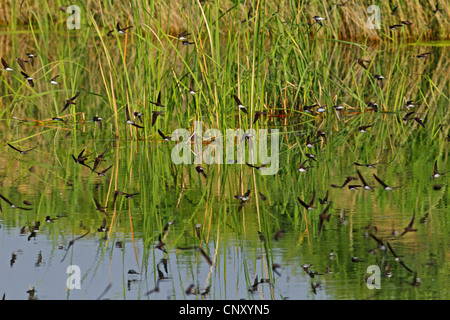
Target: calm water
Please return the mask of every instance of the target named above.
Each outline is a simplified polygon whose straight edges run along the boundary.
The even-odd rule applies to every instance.
[[[118,199],[116,215],[111,231],[99,232],[104,215],[95,210],[93,196],[101,200],[108,191],[110,176],[100,179],[89,174],[89,169],[70,163],[72,181],[69,186],[61,184],[59,177],[47,176],[38,192],[25,185],[37,177],[27,172],[9,176],[23,188],[16,188],[8,184],[2,186],[2,194],[17,204],[26,199],[33,203],[33,210],[25,211],[9,208],[2,202],[1,230],[1,288],[7,299],[28,299],[27,290],[34,287],[38,299],[95,299],[99,297],[111,299],[399,299],[447,299],[448,269],[448,192],[445,185],[442,190],[433,190],[431,179],[427,181],[417,208],[412,208],[404,203],[411,201],[407,194],[417,192],[409,185],[424,175],[410,170],[398,173],[405,176],[403,188],[387,192],[379,188],[368,191],[329,188],[329,199],[334,201],[329,211],[332,215],[319,235],[317,215],[326,207],[316,201],[318,209],[306,213],[297,205],[295,196],[289,202],[282,190],[278,190],[279,177],[268,177],[264,189],[267,199],[258,201],[262,227],[258,227],[258,212],[254,196],[240,210],[238,201],[227,196],[225,192],[219,196],[214,189],[218,187],[216,182],[206,183],[189,167],[182,168],[186,182],[185,190],[157,185],[162,190],[151,190],[157,173],[127,169],[143,160],[137,156],[130,163],[118,165],[123,172],[130,172],[121,178],[135,183],[131,191],[141,193],[132,199]],[[395,262],[391,253],[376,249],[378,244],[364,232],[368,225],[377,226],[370,231],[391,244],[394,250],[409,268],[416,272],[421,284],[418,288],[412,285],[415,275]],[[367,289],[365,278],[369,275],[367,268],[373,264],[381,269],[380,291]],[[67,290],[67,268],[71,265],[80,266],[81,289]],[[10,153],[2,159],[3,163],[18,162],[31,164],[39,161],[35,156],[46,151],[37,151],[21,157]],[[158,237],[167,221],[174,221],[165,235],[167,254],[156,248]],[[413,226],[418,230],[400,237],[392,236],[393,230],[403,231],[415,211],[417,215]],[[202,247],[213,262],[212,268],[199,251],[178,249],[198,245]],[[248,169],[235,164],[226,175],[237,176]],[[271,280],[251,290],[255,276]],[[74,242],[63,261],[69,241],[87,232],[88,236]],[[355,170],[350,161],[342,160],[343,173]],[[138,148],[166,151],[171,147],[156,149],[140,141]],[[312,277],[302,268],[303,264],[313,264],[309,270],[320,273]],[[201,224],[203,243],[196,237],[195,224]],[[28,228],[41,221],[39,229],[33,237]],[[129,148],[118,149],[118,154],[129,159]],[[332,179],[343,182],[347,174],[336,173]],[[392,277],[384,277],[387,261],[391,267]],[[371,171],[380,173],[381,169],[360,169],[367,177]],[[44,221],[47,215],[60,218],[51,223]],[[200,294],[185,292],[193,284]],[[282,238],[275,240],[275,232],[285,230]],[[107,159],[114,164],[114,149]],[[155,287],[159,282],[159,292],[147,293]],[[257,233],[260,228],[266,240],[262,241]],[[341,209],[345,209],[345,222],[340,217]],[[272,269],[273,264],[280,265],[276,274]],[[362,262],[352,262],[352,257],[359,257]],[[212,165],[208,170],[212,179],[214,169]],[[324,192],[318,191],[317,197],[322,199]],[[373,178],[367,178],[372,185],[376,183]],[[424,168],[425,176],[429,174],[429,168]],[[420,221],[428,212],[428,219]],[[131,235],[130,214],[133,222]],[[129,274],[130,269],[140,274]],[[110,289],[101,296],[110,283]],[[209,292],[201,296],[209,286]],[[210,200],[202,199],[202,194]]]
[[[77,107],[85,112],[86,123],[44,123],[22,122],[15,119],[49,119],[54,114],[40,106],[48,104],[58,110],[65,91],[59,97],[35,94],[24,100],[11,96],[4,80],[1,87],[2,111],[14,101],[18,108],[0,122],[3,151],[0,155],[0,193],[13,203],[32,210],[11,209],[3,200],[0,218],[0,293],[7,299],[29,299],[29,289],[35,288],[34,298],[43,299],[247,299],[449,299],[449,175],[431,180],[435,159],[441,172],[449,171],[448,141],[436,125],[402,138],[403,128],[398,130],[395,117],[400,112],[348,115],[327,127],[327,145],[319,144],[309,151],[304,144],[305,133],[316,134],[316,128],[306,127],[294,116],[286,123],[284,119],[268,118],[267,127],[281,130],[280,169],[276,175],[264,176],[245,165],[203,165],[208,177],[204,178],[196,172],[195,165],[174,165],[170,158],[173,142],[163,142],[153,129],[146,138],[137,139],[132,129],[121,139],[113,139],[113,117],[99,84],[88,74],[78,79],[86,95]],[[90,156],[87,162],[91,166],[94,157],[107,150],[101,169],[114,166],[101,178],[73,160],[84,148]],[[345,45],[332,47],[336,53],[330,63],[335,76],[345,78],[344,67],[354,63],[354,59],[345,60],[350,51]],[[448,66],[448,48],[435,48],[438,63],[410,65],[412,75]],[[356,176],[357,168],[374,190],[355,190],[332,188],[332,184],[342,185],[347,176]],[[433,114],[448,124],[448,104],[443,96],[430,96],[430,87],[422,92],[435,109]],[[318,203],[328,190],[331,216],[319,233],[319,215],[328,205]],[[344,124],[373,123],[373,133],[358,135],[348,131]],[[366,282],[370,267],[380,268],[379,289],[369,289]],[[317,155],[319,162],[308,161],[314,168],[304,174],[297,170],[307,151]],[[79,266],[80,287],[68,289],[69,266]],[[390,250],[381,250],[369,233],[389,244],[407,267],[397,262]],[[443,74],[432,74],[442,93],[448,94],[448,78]],[[90,119],[96,111],[105,116],[104,130],[100,131]],[[307,211],[300,205],[296,197],[308,202],[314,191],[316,210]],[[11,141],[22,148],[38,147],[24,156],[6,146]],[[382,190],[373,173],[390,185],[402,187],[391,191]],[[119,195],[114,209],[114,190],[139,194],[130,199]],[[170,131],[175,129],[176,119],[168,118],[166,128],[162,123],[155,126]],[[234,196],[243,194],[251,189],[250,198],[243,206]],[[108,217],[96,210],[94,198],[107,207]],[[379,163],[376,169],[355,166],[355,162]],[[414,216],[413,231],[399,236]],[[391,95],[385,98],[384,105],[388,106],[394,101],[395,85]],[[160,234],[167,253],[157,248]],[[350,99],[350,95],[342,89],[336,95]],[[108,231],[98,231],[104,217]],[[408,92],[403,94],[410,96],[415,87],[406,85]],[[268,280],[253,287],[255,278]],[[15,52],[19,50],[16,37],[12,35]],[[201,247],[213,264],[209,262],[196,247]],[[334,110],[328,110],[326,116],[335,119]],[[382,135],[387,138],[380,143],[375,135]],[[150,112],[146,112],[143,121],[150,121]],[[275,239],[275,234],[281,230],[283,237]],[[96,61],[92,62],[87,68],[97,68]],[[46,216],[57,219],[46,223]],[[39,230],[31,230],[40,221]],[[301,267],[306,264],[312,264],[308,270]],[[382,52],[391,57],[390,49]],[[199,224],[200,238],[195,233]],[[138,59],[131,50],[129,56]]]

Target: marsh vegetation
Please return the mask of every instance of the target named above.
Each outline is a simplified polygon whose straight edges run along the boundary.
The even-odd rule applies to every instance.
[[[81,9],[81,29],[67,29],[64,3],[26,1],[17,6],[4,5],[0,17],[5,24],[0,30],[0,55],[13,71],[0,70],[0,126],[2,149],[0,156],[0,226],[1,289],[6,299],[98,299],[346,299],[448,299],[449,269],[449,234],[448,147],[450,142],[449,13],[448,3],[417,6],[397,4],[380,4],[382,29],[365,29],[367,4],[350,1],[339,5],[314,1],[286,1],[280,6],[268,1],[225,2],[195,1],[148,2],[134,1],[114,6],[101,2],[75,2]],[[168,135],[180,127],[193,133],[194,121],[201,121],[205,129],[280,130],[279,172],[268,176],[244,163],[202,165],[206,177],[192,164],[173,164],[170,154],[177,142],[163,140],[158,130]],[[82,274],[81,289],[67,289],[68,265],[79,265]],[[372,290],[367,287],[368,267],[375,265],[381,269],[381,290]],[[413,22],[395,30],[388,28],[401,20]],[[247,108],[245,113],[238,107],[234,95]],[[119,34],[116,24],[130,28]],[[433,178],[435,163],[441,176]],[[313,209],[303,207],[312,199]],[[255,121],[255,112],[265,112]],[[387,190],[381,183],[398,188]],[[186,41],[178,36],[186,30]],[[21,67],[15,58],[26,60]],[[208,139],[203,146],[215,143]]]

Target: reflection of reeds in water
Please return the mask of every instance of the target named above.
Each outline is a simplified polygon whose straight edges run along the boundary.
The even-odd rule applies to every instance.
[[[260,277],[267,277],[273,234],[282,228],[288,230],[280,243],[291,242],[291,246],[322,244],[315,238],[329,236],[341,208],[348,209],[346,228],[359,227],[353,208],[361,208],[360,220],[380,214],[395,216],[430,202],[421,195],[432,196],[427,188],[434,158],[446,154],[449,114],[444,107],[448,104],[449,63],[448,48],[425,48],[413,45],[399,48],[386,44],[331,43],[317,39],[333,37],[351,39],[384,37],[381,32],[391,35],[386,26],[397,22],[397,16],[389,17],[380,31],[367,31],[362,26],[365,20],[354,5],[322,8],[322,4],[280,6],[279,16],[273,16],[274,4],[267,4],[265,14],[255,15],[248,22],[235,24],[247,17],[247,8],[236,6],[236,11],[222,12],[207,2],[204,7],[205,17],[195,5],[182,16],[180,7],[171,1],[170,22],[155,3],[134,2],[132,8],[119,4],[113,8],[89,8],[83,32],[54,33],[37,7],[36,16],[43,20],[33,26],[33,32],[15,33],[0,36],[0,54],[18,69],[14,59],[29,51],[38,54],[33,71],[36,86],[31,89],[20,74],[1,72],[0,128],[5,152],[0,158],[0,168],[3,173],[2,187],[15,186],[19,193],[36,204],[36,216],[11,217],[20,225],[63,211],[67,212],[63,230],[77,230],[81,217],[86,227],[97,228],[105,216],[94,209],[93,196],[106,206],[111,206],[113,190],[135,190],[140,193],[138,201],[119,200],[108,235],[135,230],[133,240],[142,237],[147,248],[154,248],[157,235],[167,221],[177,221],[172,232],[163,241],[166,252],[176,247],[209,244],[217,231],[215,250],[198,251],[207,267],[220,265],[223,236],[239,240],[258,239],[258,233],[265,235],[265,241],[256,241],[264,254]],[[205,129],[278,128],[281,132],[280,173],[268,178],[245,165],[204,165],[208,179],[200,177],[193,164],[176,166],[170,161],[170,150],[174,143],[161,140],[156,131],[171,133],[176,128],[192,129],[194,120],[202,120]],[[331,184],[356,174],[353,162],[378,163],[375,173],[397,186],[409,180],[412,170],[415,178],[406,192],[383,193],[383,189],[365,190],[331,189]],[[108,148],[115,150],[106,162],[115,168],[104,177],[99,177],[82,166],[74,164],[69,155],[83,149],[96,155]],[[330,188],[331,220],[319,228],[321,207],[313,213],[304,211],[296,202],[297,197],[307,199],[313,190],[322,196]],[[430,37],[428,29],[420,38],[420,26],[430,14],[401,5],[397,10],[401,19],[415,20],[413,24],[395,32],[420,40]],[[125,124],[125,105],[143,114],[144,130],[138,131]],[[414,121],[403,121],[406,100],[417,100],[416,117],[425,117],[424,128]],[[234,107],[233,94],[238,95],[253,116],[255,110],[268,112],[257,123]],[[106,37],[105,31],[114,27],[116,20],[135,27],[126,35]],[[64,111],[64,123],[50,121],[63,108],[64,101],[80,91],[77,104]],[[308,152],[315,154],[318,162],[303,175],[296,171]],[[303,21],[311,21],[310,13],[315,11],[326,18],[316,38],[316,26],[309,28]],[[173,37],[186,29],[191,31],[194,44],[186,46]],[[7,141],[22,148],[38,146],[31,154],[20,156],[6,146]],[[304,105],[328,105],[324,113],[304,113]],[[150,114],[164,110],[165,117],[150,127]],[[446,25],[440,16],[448,13],[448,7],[442,3],[443,12],[436,12],[436,25]],[[376,185],[368,168],[359,168],[370,186]],[[320,140],[311,152],[304,144],[308,137]],[[162,109],[152,105],[160,91],[166,107]],[[198,223],[202,225],[201,240],[188,228]],[[379,230],[391,229],[392,221],[378,220]],[[244,203],[234,198],[250,189],[250,199]],[[91,119],[95,114],[104,118],[102,131]],[[443,192],[433,196],[437,208],[447,192],[444,185]],[[374,124],[363,136],[356,129],[365,124]],[[382,89],[373,77],[374,73],[385,76]],[[253,281],[254,273],[245,265],[246,280]],[[188,93],[192,78],[197,92],[194,97]],[[61,85],[55,87],[48,82],[56,74]],[[422,52],[432,52],[426,60],[416,58]],[[366,60],[366,69],[356,62],[359,57]],[[344,105],[338,116],[332,105]],[[377,102],[379,108],[367,107],[369,101]],[[31,9],[34,2],[25,2],[23,8]],[[58,22],[65,19],[65,13],[59,13]],[[150,12],[157,12],[153,19],[147,19]],[[443,229],[439,219],[434,228]],[[4,193],[8,199],[16,193]],[[399,212],[396,202],[404,205]]]

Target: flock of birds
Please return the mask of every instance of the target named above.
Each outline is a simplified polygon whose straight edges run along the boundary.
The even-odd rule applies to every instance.
[[[389,251],[397,262],[409,272],[414,274],[413,286],[420,286],[420,279],[415,271],[408,267],[395,252],[390,242],[384,241],[375,235],[377,229],[373,226],[369,226],[366,231],[366,235],[374,240],[377,244],[376,250]],[[88,168],[99,176],[104,176],[114,166],[111,165],[103,169],[99,169],[102,162],[106,161],[105,156],[107,149],[95,157],[92,162],[88,162],[90,155],[85,154],[85,148],[76,156],[72,154],[74,162]],[[371,190],[375,187],[368,184],[360,171],[356,169],[357,177],[350,176],[340,185],[332,184],[331,187],[341,189],[347,186],[351,190],[357,190],[361,188],[365,190]],[[36,79],[29,75],[26,65],[28,63],[33,67],[37,56],[31,53],[26,53],[26,58],[15,58],[21,69],[20,73],[30,86],[34,87]],[[132,119],[128,105],[124,106],[125,114],[125,123],[139,129],[144,129],[143,113],[134,110],[134,119]],[[319,200],[320,204],[327,204],[326,208],[319,214],[319,235],[322,231],[325,223],[330,221],[331,214],[328,213],[332,203],[328,198],[328,190],[324,197]],[[163,258],[157,265],[158,279],[155,288],[149,291],[147,295],[159,291],[159,282],[168,279],[167,272],[167,259]],[[110,217],[107,211],[108,207],[101,204],[94,198],[95,208],[105,216],[97,232],[108,232],[107,221]],[[326,133],[319,130],[315,136],[306,138],[306,148],[313,148],[316,143],[323,141],[326,145]],[[18,205],[12,202],[0,193],[0,213],[2,209],[1,202],[7,203],[12,209],[31,210],[31,202],[23,201],[24,206]],[[316,192],[314,191],[308,202],[299,198],[297,199],[301,207],[308,211],[317,209],[316,204]],[[164,239],[173,222],[168,222],[159,236],[156,248],[167,254],[165,247]],[[307,158],[298,167],[298,172],[306,172],[314,166],[308,165],[310,161],[317,162],[316,156],[310,153],[306,153]],[[214,263],[201,246],[192,247],[177,247],[178,250],[197,250],[211,267]],[[303,113],[324,113],[327,107],[323,105],[315,104],[310,106],[303,106]],[[311,278],[331,272],[330,266],[324,274],[313,270],[311,264],[305,264],[301,267]],[[129,200],[140,193],[128,193],[118,190],[114,190],[113,207],[115,208],[117,197],[122,196]],[[76,100],[82,92],[78,91],[75,95],[65,101],[60,114],[67,110],[72,105],[76,105]],[[403,117],[404,121],[415,121],[424,128],[423,118],[414,115],[415,112],[409,112]],[[384,190],[390,191],[403,186],[392,186],[373,173],[374,178]],[[414,228],[415,214],[402,233],[393,234],[397,237],[401,237],[408,233],[418,231]],[[186,289],[186,294],[200,294],[203,298],[210,291],[209,286],[202,293],[192,284]],[[247,115],[248,109],[238,96],[233,95],[236,108]],[[259,279],[257,275],[249,291],[256,291],[259,285],[265,283],[270,283],[270,279],[263,278]],[[184,31],[177,36],[178,40],[182,41],[183,45],[189,45],[195,43],[189,41],[190,32]],[[65,254],[60,262],[64,261],[70,249],[76,241],[87,236],[89,231],[69,241]],[[250,198],[251,190],[243,194],[234,196],[240,203],[240,209]],[[122,28],[118,22],[116,28],[108,32],[106,36],[111,36],[116,32],[124,35],[132,26]],[[22,155],[25,155],[37,148],[21,149],[7,142],[10,148]],[[32,239],[39,230],[41,222],[37,221],[34,226],[29,226],[30,233],[28,240]],[[446,172],[439,172],[437,160],[435,162],[431,178],[435,179],[443,176]],[[164,116],[164,112],[152,111],[151,127],[153,127],[159,116]],[[253,121],[253,125],[263,116],[267,116],[267,111],[255,111]],[[357,62],[364,70],[369,70],[369,60],[359,58]],[[149,101],[154,105],[161,108],[165,108],[159,91],[156,101]],[[379,163],[371,163],[365,164],[354,162],[355,166],[373,169]],[[14,72],[13,68],[1,57],[1,62],[6,72]],[[385,77],[375,73],[373,77],[382,88]],[[93,120],[101,131],[103,118],[96,115]],[[196,166],[196,171],[207,179],[206,169],[201,166]],[[358,127],[358,132],[365,133],[374,125],[366,125]],[[192,78],[188,90],[191,95],[197,95]],[[405,25],[411,25],[410,21],[401,21],[401,25],[394,25],[389,28],[394,30]],[[172,141],[172,137],[166,135],[158,129],[158,133],[164,141]],[[321,28],[325,18],[318,16],[312,17]],[[274,262],[272,269],[276,275],[281,276],[279,271],[280,265]],[[59,85],[57,79],[61,75],[57,75],[48,80],[51,85]],[[319,282],[312,282],[311,287],[315,295],[320,286]],[[258,166],[247,163],[245,164],[253,169],[262,170],[267,164]],[[392,276],[389,261],[385,267],[385,276]],[[431,53],[427,52],[417,55],[417,59],[427,59]],[[368,107],[377,112],[379,106],[373,102],[369,102]],[[45,221],[50,224],[60,217],[47,216]],[[279,240],[286,231],[280,229],[275,236],[275,240]],[[406,101],[406,108],[412,108],[417,107],[413,101]],[[196,225],[197,236],[201,241],[200,225]],[[345,108],[341,105],[332,106],[338,112]],[[343,209],[340,216],[341,223],[345,221],[345,213]],[[363,262],[359,257],[353,257],[351,262]],[[56,121],[64,121],[59,115],[51,118]],[[265,236],[258,230],[261,241],[265,241]],[[15,263],[16,253],[14,253],[11,262],[11,266]],[[259,193],[262,200],[266,200],[265,194]],[[160,264],[164,267],[165,273],[160,270]],[[135,270],[130,270],[129,274],[135,274]],[[352,181],[360,181],[360,184],[352,183]]]

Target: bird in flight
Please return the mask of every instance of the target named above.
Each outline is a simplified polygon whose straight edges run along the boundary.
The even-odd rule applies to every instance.
[[[315,191],[314,191],[312,196],[308,204],[307,204],[298,197],[298,200],[300,204],[308,210],[312,210],[316,208],[314,207],[313,206],[315,198]]]
[[[24,155],[30,151],[35,150],[33,149],[37,148],[37,146],[33,148],[26,150],[21,150],[11,145],[12,144],[7,143],[8,146],[13,149],[17,151],[21,154]]]
[[[0,198],[10,205],[10,207],[14,209],[27,210],[33,210],[30,208],[20,207],[14,204],[7,199],[7,198],[0,194]],[[2,208],[0,204],[0,212],[2,212]]]
[[[66,101],[64,107],[60,112],[61,113],[66,110],[69,106],[73,104],[73,105],[77,104],[73,101],[79,96],[80,92],[80,91],[78,92],[71,98],[67,100]]]
[[[247,107],[243,105],[243,104],[240,100],[236,95],[233,95],[233,97],[236,103],[238,108],[245,113],[249,113],[247,111]]]

